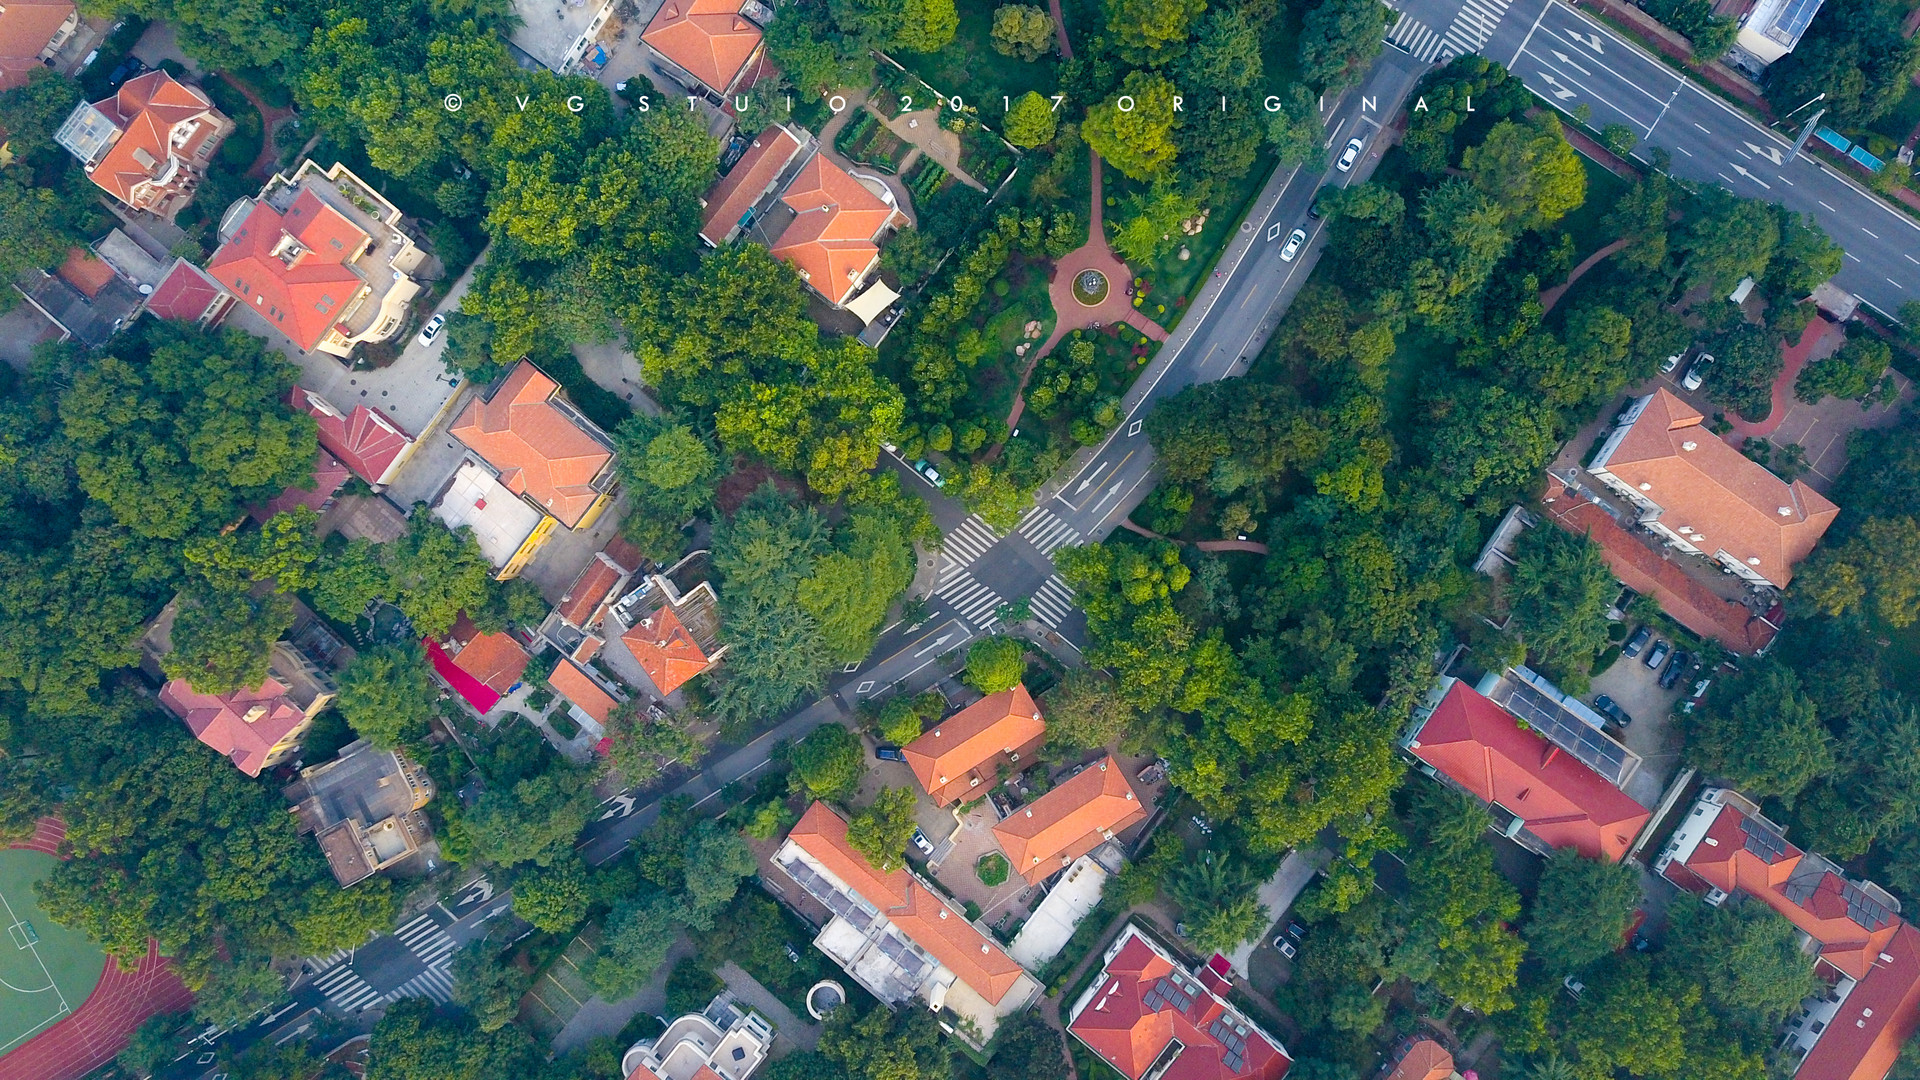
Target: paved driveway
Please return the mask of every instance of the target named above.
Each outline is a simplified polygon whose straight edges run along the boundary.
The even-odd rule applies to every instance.
[[[1594,678],[1587,699],[1590,703],[1599,694],[1607,694],[1634,719],[1625,732],[1625,745],[1643,758],[1643,764],[1626,785],[1627,794],[1647,807],[1656,806],[1661,792],[1677,767],[1680,737],[1670,712],[1681,696],[1691,685],[1691,680],[1682,678],[1672,690],[1660,690],[1657,673],[1645,667],[1645,651],[1635,658],[1622,657]],[[1655,641],[1672,639],[1656,633]]]

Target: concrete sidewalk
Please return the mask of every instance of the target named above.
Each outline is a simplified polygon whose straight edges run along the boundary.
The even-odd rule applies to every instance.
[[[1260,886],[1257,894],[1259,903],[1265,907],[1271,920],[1256,939],[1240,943],[1227,958],[1235,973],[1244,979],[1248,977],[1248,962],[1255,950],[1265,944],[1272,927],[1282,919],[1293,903],[1317,874],[1332,861],[1332,853],[1324,849],[1314,849],[1305,853],[1295,850],[1287,853],[1275,874]]]

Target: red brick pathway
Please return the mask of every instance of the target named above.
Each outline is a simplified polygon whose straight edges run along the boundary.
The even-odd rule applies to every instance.
[[[1747,438],[1764,438],[1772,433],[1785,418],[1793,403],[1794,388],[1798,375],[1829,334],[1844,336],[1840,328],[1822,316],[1816,316],[1803,332],[1799,340],[1783,346],[1784,369],[1771,388],[1771,409],[1766,419],[1757,423],[1746,421],[1736,413],[1728,412],[1727,417],[1734,427],[1724,438],[1738,449]]]
[[[158,951],[157,942],[150,941],[147,954],[133,971],[123,971],[111,957],[106,962],[100,980],[85,1002],[71,1015],[0,1058],[0,1080],[76,1080],[112,1060],[127,1045],[134,1030],[148,1018],[161,1012],[182,1011],[191,1005],[193,997]],[[48,817],[40,820],[32,837],[10,846],[54,854],[66,831],[60,819]]]

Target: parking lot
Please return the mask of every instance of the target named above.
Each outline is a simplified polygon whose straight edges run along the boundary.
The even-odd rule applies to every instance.
[[[1591,702],[1604,693],[1633,719],[1624,732],[1623,742],[1643,759],[1643,764],[1626,785],[1627,793],[1645,806],[1653,807],[1678,764],[1680,735],[1671,715],[1674,706],[1700,676],[1694,673],[1679,679],[1671,690],[1661,690],[1658,684],[1659,675],[1644,663],[1649,652],[1660,640],[1698,656],[1698,645],[1677,642],[1671,637],[1657,632],[1637,657],[1622,657],[1608,668],[1594,676],[1587,700]]]

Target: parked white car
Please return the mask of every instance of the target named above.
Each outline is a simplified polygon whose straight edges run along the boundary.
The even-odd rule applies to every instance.
[[[1337,163],[1338,171],[1347,172],[1351,170],[1357,160],[1364,145],[1363,139],[1357,136],[1349,141]]]
[[[1280,254],[1282,262],[1291,262],[1297,255],[1306,238],[1306,233],[1301,229],[1295,229],[1290,233]]]
[[[436,313],[426,324],[417,336],[417,343],[424,348],[431,347],[438,337],[447,321],[444,313]]]

